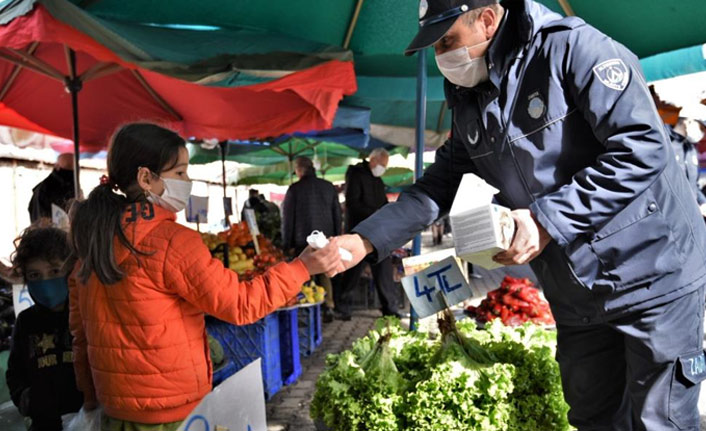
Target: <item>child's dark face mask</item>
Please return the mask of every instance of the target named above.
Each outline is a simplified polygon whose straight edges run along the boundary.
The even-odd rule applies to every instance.
[[[68,285],[63,267],[63,262],[59,261],[30,261],[25,269],[25,280],[30,294],[35,302],[49,309],[56,309],[61,307],[65,302],[68,295]]]

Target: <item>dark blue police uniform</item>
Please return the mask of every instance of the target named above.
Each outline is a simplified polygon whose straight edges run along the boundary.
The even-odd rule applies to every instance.
[[[531,265],[545,291],[557,323],[559,360],[571,424],[582,430],[697,430],[700,422],[697,407],[699,384],[706,374],[702,344],[706,248],[706,228],[690,187],[671,150],[669,140],[644,79],[637,58],[629,50],[576,17],[565,18],[530,0],[509,0],[501,3],[507,11],[486,55],[490,80],[470,89],[446,83],[446,97],[453,114],[452,139],[437,151],[436,159],[416,185],[353,230],[372,242],[379,257],[384,257],[449,210],[462,174],[473,172],[498,189],[497,202],[513,209],[529,208],[553,239]],[[438,7],[477,6],[478,1],[428,0],[428,15],[446,13]]]

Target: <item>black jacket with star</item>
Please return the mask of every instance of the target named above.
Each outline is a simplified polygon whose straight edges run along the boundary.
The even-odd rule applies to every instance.
[[[54,312],[37,304],[19,313],[14,330],[6,377],[13,403],[20,409],[20,413],[32,418],[32,431],[61,430],[61,415],[78,411],[83,404],[83,397],[76,387],[73,364],[72,339],[68,326],[68,306],[64,312]],[[29,388],[29,395],[23,398],[22,393]]]

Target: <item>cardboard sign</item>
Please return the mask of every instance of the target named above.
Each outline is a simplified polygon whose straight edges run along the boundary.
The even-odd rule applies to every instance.
[[[403,278],[402,283],[406,294],[412,306],[421,318],[432,315],[446,308],[445,302],[451,305],[459,303],[473,296],[479,296],[481,292],[474,292],[462,274],[455,257],[447,257],[447,258],[429,267],[423,271]]]
[[[208,394],[183,422],[177,431],[267,431],[264,393],[261,372],[261,359],[257,359],[227,379]]]
[[[15,316],[19,316],[20,312],[34,305],[34,302],[29,294],[28,290],[26,285],[13,285],[13,304]]]
[[[454,244],[457,256],[467,261],[488,269],[493,269],[503,266],[493,260],[494,256],[510,247],[514,235],[515,227],[513,218],[509,209],[492,203],[493,196],[499,191],[474,174],[464,174],[454,200],[450,213],[450,221],[453,233]]]
[[[245,219],[249,229],[251,235],[254,237],[260,234],[257,223],[255,212],[253,209],[247,208],[244,211]]]
[[[232,216],[233,214],[232,198],[228,197],[224,197],[223,199],[224,211],[225,215],[228,216]]]
[[[52,224],[60,229],[65,230],[69,230],[70,222],[68,214],[60,207],[52,203],[51,205],[52,215]]]
[[[456,256],[454,248],[448,248],[420,255],[407,257],[402,259],[403,268],[405,276],[413,275],[449,257],[454,257]]]
[[[186,209],[186,221],[194,223],[207,223],[208,217],[208,208],[209,198],[207,197],[196,196],[192,195],[189,199]]]

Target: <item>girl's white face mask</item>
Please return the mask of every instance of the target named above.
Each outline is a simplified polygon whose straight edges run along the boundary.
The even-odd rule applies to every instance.
[[[192,188],[192,182],[183,180],[159,177],[161,178],[164,184],[164,191],[161,196],[151,192],[149,193],[148,200],[154,204],[173,212],[177,213],[185,209],[188,203]]]
[[[469,49],[480,46],[490,44],[490,40],[468,47],[464,46],[442,54],[435,56],[437,65],[442,74],[452,83],[456,85],[469,88],[473,88],[480,83],[488,80],[488,70],[486,62],[485,55],[475,58],[470,57]]]

